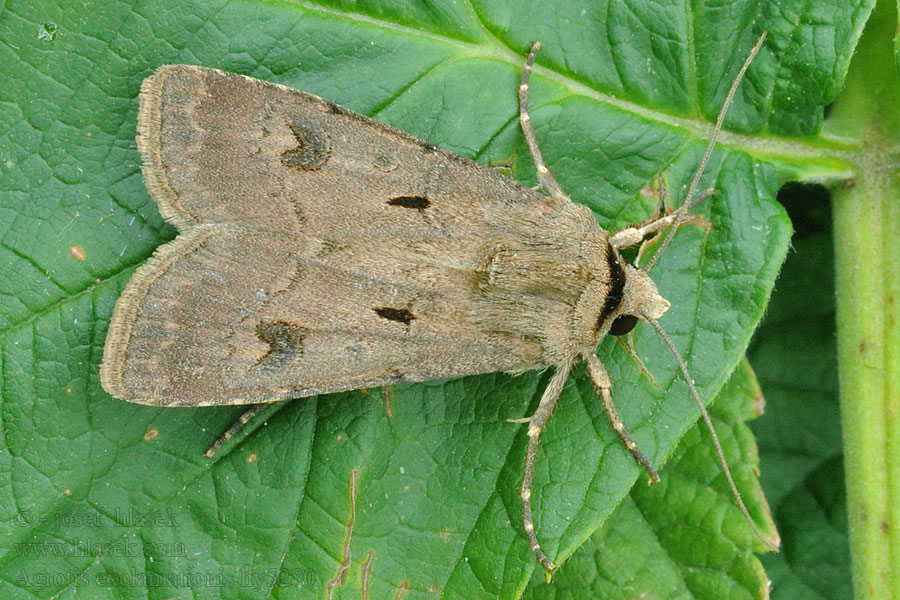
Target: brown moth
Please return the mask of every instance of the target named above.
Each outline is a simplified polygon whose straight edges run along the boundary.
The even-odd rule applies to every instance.
[[[157,407],[254,404],[352,389],[502,371],[518,372],[556,367],[528,429],[529,441],[521,493],[524,527],[537,560],[551,573],[556,567],[539,547],[533,527],[530,496],[539,435],[574,364],[583,359],[618,435],[654,481],[659,477],[623,427],[612,402],[609,377],[595,349],[607,334],[622,335],[642,319],[662,333],[657,320],[669,306],[643,268],[627,263],[618,252],[671,225],[664,247],[690,208],[709,194],[694,195],[702,164],[681,208],[651,223],[611,235],[599,226],[589,208],[572,202],[543,163],[527,111],[529,77],[539,44],[528,56],[520,88],[520,121],[544,192],[532,190],[490,169],[310,94],[236,74],[199,66],[165,65],[144,81],[141,91],[137,142],[147,187],[163,217],[180,231],[137,270],[114,308],[101,367],[101,384],[112,396]],[[692,393],[708,421],[684,364],[675,353]],[[755,530],[732,483],[737,501]]]

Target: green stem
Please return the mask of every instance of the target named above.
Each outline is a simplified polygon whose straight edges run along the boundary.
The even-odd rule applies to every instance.
[[[853,60],[846,85],[832,112],[828,126],[854,133],[861,142],[858,177],[852,187],[834,192],[834,228],[836,263],[838,358],[847,483],[849,529],[856,598],[900,599],[900,422],[900,316],[897,303],[900,299],[900,175],[897,164],[900,126],[900,94],[892,40],[897,24],[896,5],[882,0],[872,15]]]

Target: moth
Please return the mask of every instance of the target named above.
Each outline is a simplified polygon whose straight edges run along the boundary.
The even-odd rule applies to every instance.
[[[492,170],[310,94],[233,73],[192,65],[164,65],[142,83],[137,131],[146,185],[165,220],[177,227],[179,236],[162,246],[136,272],[119,298],[110,322],[100,373],[103,388],[114,397],[153,406],[210,406],[255,404],[353,389],[501,371],[555,370],[535,413],[527,420],[529,437],[521,493],[524,529],[536,558],[551,573],[556,567],[539,546],[532,521],[531,488],[539,437],[575,362],[584,361],[617,434],[654,482],[659,476],[626,431],[612,401],[610,378],[595,349],[607,335],[623,335],[643,320],[660,332],[673,352],[705,420],[710,423],[682,359],[657,321],[669,306],[647,273],[655,260],[640,268],[621,258],[620,251],[668,228],[663,249],[689,210],[709,193],[695,194],[702,164],[680,208],[652,222],[611,234],[600,227],[589,209],[570,200],[543,161],[527,111],[530,74],[540,45],[535,43],[526,61],[519,90],[521,125],[542,189],[532,190]],[[756,531],[728,474],[737,502]],[[762,37],[741,72],[762,44]]]

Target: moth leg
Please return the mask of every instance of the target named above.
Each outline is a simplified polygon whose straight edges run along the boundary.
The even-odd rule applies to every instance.
[[[717,190],[709,188],[694,196],[692,200],[684,203],[681,207],[640,227],[629,227],[618,232],[610,237],[610,244],[617,249],[633,246],[640,243],[650,234],[659,232],[677,221],[682,222],[689,216],[688,211],[700,202],[716,194]],[[702,223],[706,221],[698,217]]]
[[[511,154],[507,159],[488,165],[493,170],[509,178],[513,178],[514,174],[513,169],[517,158],[515,154]]]
[[[642,360],[638,355],[634,346],[633,331],[627,334],[628,341],[627,345],[623,340],[623,336],[616,336],[615,338],[618,344],[638,366],[644,377],[646,377],[649,383],[658,389],[663,389],[655,379],[645,365]]]
[[[218,451],[223,446],[251,420],[265,408],[269,405],[267,404],[257,404],[252,406],[242,414],[210,447],[205,453],[206,457],[212,459]]]
[[[613,428],[635,460],[649,475],[651,484],[660,482],[659,475],[648,459],[640,450],[626,429],[616,409],[611,396],[611,382],[606,368],[593,352],[588,352],[583,355],[590,377],[595,388],[601,397],[610,422]]]
[[[645,249],[652,248],[663,236],[663,231],[658,231],[653,236],[642,241],[636,254],[633,264],[637,265],[642,264]],[[693,225],[708,230],[712,229],[712,225],[710,221],[698,215],[689,215],[681,221],[681,225]]]
[[[645,249],[654,246],[663,234],[662,229],[672,223],[682,215],[679,221],[681,225],[694,225],[708,230],[713,227],[708,220],[700,216],[687,213],[684,206],[673,212],[668,205],[669,193],[667,183],[661,174],[657,176],[660,199],[657,210],[657,216],[639,224],[641,226],[633,228],[637,232],[633,235],[648,235],[650,228],[659,228],[652,237],[646,238],[641,241],[634,262],[635,266],[642,263]],[[710,188],[697,195],[691,206],[715,194],[715,190]]]
[[[670,212],[668,201],[669,195],[668,185],[662,173],[658,173],[654,179],[657,185],[656,190],[648,186],[643,188],[640,193],[646,197],[657,197],[656,213],[652,216],[637,223],[632,225],[632,227],[639,227],[653,222],[664,216]]]
[[[556,367],[556,371],[545,389],[537,409],[529,420],[528,435],[528,442],[523,479],[520,494],[522,505],[523,526],[531,548],[540,564],[551,574],[558,568],[543,552],[537,539],[534,526],[531,502],[533,477],[539,439],[542,430],[548,420],[565,384],[572,366],[572,359],[561,363]]]
[[[531,417],[524,417],[520,418],[512,418],[507,419],[505,420],[509,423],[520,424],[528,423],[531,421]]]
[[[536,170],[541,189],[548,195],[557,199],[565,200],[569,199],[558,182],[548,168],[542,157],[528,112],[529,80],[537,52],[541,49],[541,44],[535,41],[529,53],[522,73],[521,82],[518,91],[520,110],[519,120]]]
[[[711,225],[708,220],[698,215],[693,215],[688,212],[694,206],[716,193],[715,188],[708,188],[696,196],[687,206],[683,206],[678,209],[673,210],[669,204],[671,196],[666,178],[661,173],[657,175],[656,180],[659,192],[659,198],[656,216],[649,219],[645,222],[640,223],[641,226],[654,226],[661,230],[665,225],[655,225],[656,222],[667,216],[672,216],[677,212],[683,215],[682,224],[691,224],[700,226],[709,229]],[[657,230],[657,235],[652,238],[654,240],[658,238],[660,234]]]
[[[656,177],[659,194],[659,200],[657,208],[657,218],[661,215],[665,215],[670,213],[669,200],[669,190],[667,182],[663,174],[661,173]]]
[[[630,225],[629,228],[640,232],[642,228],[651,224],[655,223],[660,219],[670,214],[672,210],[669,205],[670,194],[667,182],[663,174],[659,172],[654,179],[656,183],[656,190],[646,187],[641,190],[641,194],[645,196],[656,196],[657,200],[655,214],[641,221]],[[638,258],[640,257],[645,246],[649,241],[643,240],[638,252]],[[658,232],[650,241],[657,239],[659,235]],[[639,260],[635,260],[634,264],[639,264]]]

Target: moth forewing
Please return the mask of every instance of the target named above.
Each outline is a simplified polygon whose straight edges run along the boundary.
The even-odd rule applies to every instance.
[[[524,371],[551,365],[579,350],[571,334],[572,311],[587,284],[609,279],[608,240],[586,207],[546,197],[484,167],[309,94],[235,74],[189,65],[163,65],[142,87],[138,136],[147,186],[166,219],[180,229],[180,236],[160,248],[129,282],[110,321],[100,381],[111,394],[135,402],[160,405],[217,405],[255,403],[328,392],[497,371]]]

